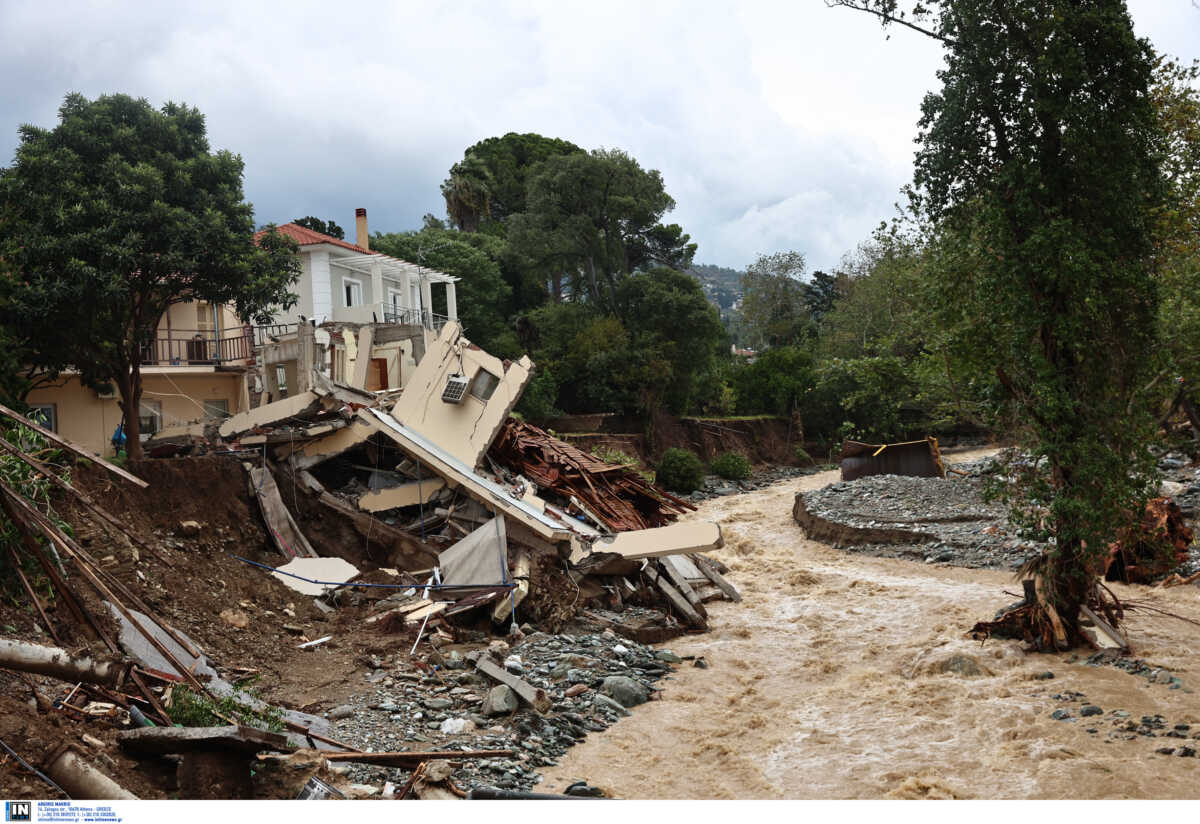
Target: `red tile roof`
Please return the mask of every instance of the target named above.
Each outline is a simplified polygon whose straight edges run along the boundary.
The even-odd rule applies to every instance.
[[[301,246],[323,244],[329,244],[366,254],[379,254],[375,252],[368,252],[351,243],[298,225],[294,223],[287,223],[276,227],[279,232],[294,239]],[[256,233],[255,237],[256,241],[266,230]]]

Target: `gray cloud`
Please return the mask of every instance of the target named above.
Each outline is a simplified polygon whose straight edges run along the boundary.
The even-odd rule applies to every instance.
[[[367,206],[373,230],[415,228],[425,212],[443,213],[438,184],[468,145],[508,131],[533,131],[569,139],[583,146],[624,148],[647,167],[660,169],[678,205],[672,216],[701,244],[697,260],[742,267],[759,253],[796,248],[817,268],[831,266],[892,212],[900,188],[909,178],[919,100],[934,84],[940,53],[932,41],[898,30],[889,39],[868,16],[826,8],[821,0],[734,3],[654,2],[567,3],[532,0],[500,2],[235,4],[219,1],[161,4],[10,2],[0,5],[0,158],[11,159],[20,122],[52,126],[63,94],[125,92],[150,99],[186,101],[206,113],[212,145],[241,153],[246,162],[246,192],[261,223],[314,214],[350,226],[354,207]],[[1131,4],[1138,30],[1166,51],[1194,58],[1200,38],[1200,13],[1187,1],[1142,0]]]

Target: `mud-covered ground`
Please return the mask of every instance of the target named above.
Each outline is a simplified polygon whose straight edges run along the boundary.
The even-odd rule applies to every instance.
[[[1021,588],[1009,572],[850,554],[807,539],[791,518],[795,492],[836,482],[836,471],[780,483],[767,490],[710,501],[689,517],[720,520],[727,542],[719,556],[745,597],[743,604],[710,604],[711,633],[672,641],[676,654],[704,654],[710,668],[682,668],[660,682],[661,700],[636,708],[629,719],[571,749],[558,766],[545,769],[543,786],[553,791],[581,778],[625,798],[1200,798],[1200,759],[1186,754],[1200,729],[1200,626],[1148,611],[1134,612],[1126,624],[1140,665],[1090,662],[1088,654],[1027,655],[1019,642],[995,640],[980,644],[964,637],[969,626],[1012,601]],[[1200,587],[1111,586],[1120,597],[1200,620]]]

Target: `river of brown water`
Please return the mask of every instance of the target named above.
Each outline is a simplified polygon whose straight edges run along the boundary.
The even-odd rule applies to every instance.
[[[662,687],[662,699],[634,708],[632,716],[570,750],[558,766],[545,769],[542,791],[557,791],[582,778],[618,797],[649,799],[965,798],[1200,798],[1200,758],[1156,755],[1157,747],[1200,743],[1169,738],[1110,739],[1111,710],[1125,710],[1133,719],[1156,714],[1200,732],[1200,626],[1143,611],[1126,622],[1135,656],[1172,671],[1193,694],[1108,666],[1087,666],[1083,654],[1026,655],[1017,641],[967,639],[964,631],[1017,598],[1021,586],[1008,573],[847,554],[806,538],[791,518],[794,494],[837,481],[836,471],[791,480],[756,492],[708,501],[691,517],[721,522],[727,545],[715,555],[730,567],[729,578],[742,590],[743,602],[709,604],[711,632],[662,645],[681,655],[705,656],[708,670],[684,664]],[[1200,621],[1200,587],[1114,586],[1119,598],[1140,600]],[[1049,713],[1067,707],[1075,715],[1082,704],[1052,698],[1068,691],[1080,692],[1106,712],[1100,719],[1052,720]],[[982,674],[971,676],[938,672],[938,665],[956,653],[974,658]],[[1049,681],[1033,677],[1048,670],[1056,676]]]

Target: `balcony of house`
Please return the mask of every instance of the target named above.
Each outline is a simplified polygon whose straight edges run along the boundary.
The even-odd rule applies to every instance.
[[[253,363],[255,343],[255,330],[249,326],[219,333],[211,329],[159,329],[154,338],[143,345],[141,352],[141,366],[146,367],[206,367],[210,368],[247,366]]]

